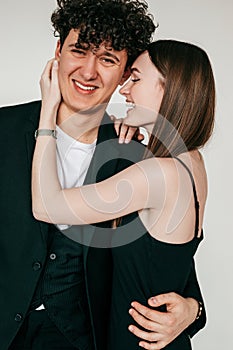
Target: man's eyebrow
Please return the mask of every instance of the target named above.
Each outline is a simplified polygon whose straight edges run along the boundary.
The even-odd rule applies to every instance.
[[[84,49],[82,47],[77,45],[78,44],[69,44],[68,47],[71,48],[77,48]]]
[[[106,50],[100,53],[100,55],[102,55],[110,57],[114,59],[118,62],[120,62],[120,60],[117,56],[110,52]],[[80,46],[76,44],[71,44],[67,46],[70,48],[74,48],[81,49],[85,51],[89,51],[88,50],[92,51],[92,50],[81,46],[80,44]],[[98,48],[97,51],[95,52],[98,52]]]
[[[119,58],[115,55],[112,53],[108,51],[105,51],[99,54],[102,55],[114,58],[117,62],[120,62]]]
[[[115,55],[107,50],[104,51],[99,53],[100,56],[106,56],[110,57],[114,59],[118,62],[120,62],[120,59]],[[98,50],[97,51],[98,53]]]

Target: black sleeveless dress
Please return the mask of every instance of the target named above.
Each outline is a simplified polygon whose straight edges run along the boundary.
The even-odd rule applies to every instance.
[[[112,305],[110,323],[109,346],[109,350],[136,350],[142,349],[138,344],[140,340],[127,329],[130,324],[136,324],[128,312],[132,301],[137,301],[146,306],[148,298],[159,294],[173,291],[181,295],[183,294],[190,270],[194,255],[200,242],[203,238],[203,231],[198,238],[199,214],[199,206],[194,181],[191,173],[184,163],[178,159],[185,167],[189,173],[192,182],[196,211],[196,216],[195,233],[193,239],[188,242],[180,244],[173,244],[159,241],[151,236],[146,230],[137,213],[132,214],[123,219],[121,226],[117,229],[113,240],[115,247],[112,251],[114,268],[113,275]],[[188,335],[184,330],[174,341],[164,348],[172,350],[191,350],[191,343]],[[123,245],[126,235],[131,242]],[[165,311],[165,307],[161,307],[159,311]]]

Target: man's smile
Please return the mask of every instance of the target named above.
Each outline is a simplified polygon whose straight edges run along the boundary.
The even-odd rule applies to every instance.
[[[99,87],[92,85],[87,85],[83,84],[76,80],[73,80],[74,83],[76,87],[77,87],[82,90],[86,92],[91,92],[97,89]]]

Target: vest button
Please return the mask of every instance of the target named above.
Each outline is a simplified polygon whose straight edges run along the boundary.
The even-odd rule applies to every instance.
[[[57,259],[56,258],[56,254],[55,253],[51,253],[50,255],[50,259],[53,260]]]
[[[36,271],[40,270],[42,266],[40,262],[36,262],[32,264],[34,265],[32,267],[34,271]]]
[[[18,313],[18,314],[15,315],[15,321],[17,322],[21,322],[23,320],[23,316],[22,315]]]

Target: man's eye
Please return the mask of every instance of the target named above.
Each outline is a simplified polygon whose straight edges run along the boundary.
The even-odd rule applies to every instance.
[[[110,63],[114,64],[116,62],[110,59],[103,58],[103,61],[107,62],[105,63]]]
[[[85,55],[85,51],[84,51],[77,49],[72,49],[71,51],[76,54],[81,55]]]
[[[108,57],[99,57],[100,62],[104,65],[106,66],[110,66],[117,65],[117,62],[115,60]]]

